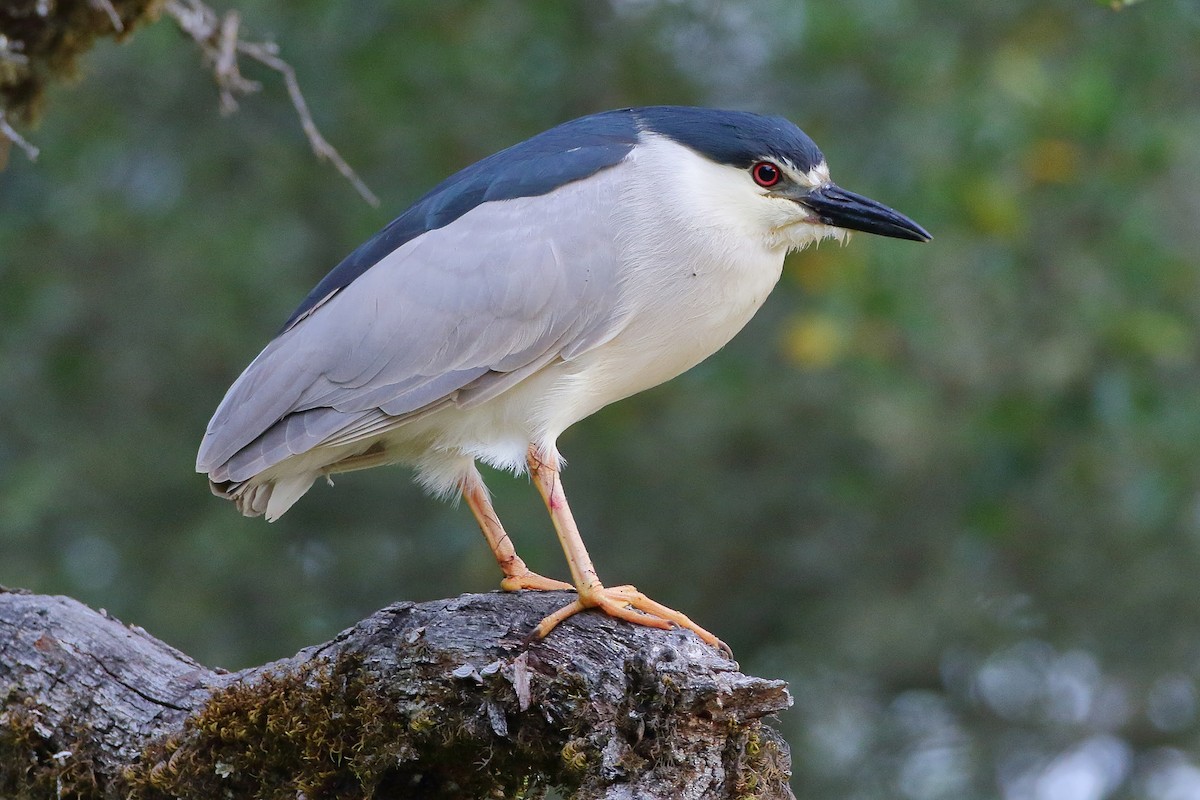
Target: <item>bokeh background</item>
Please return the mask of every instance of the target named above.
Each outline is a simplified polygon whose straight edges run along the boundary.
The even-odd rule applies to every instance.
[[[723,636],[749,672],[789,680],[797,705],[779,720],[795,752],[795,788],[800,797],[1047,800],[1200,798],[1200,590],[1200,7],[1190,0],[1150,0],[1119,10],[1087,0],[765,0],[491,0],[427,3],[240,0],[246,33],[275,39],[297,72],[321,129],[384,201],[374,210],[308,148],[278,76],[244,66],[266,89],[226,118],[196,49],[165,19],[118,46],[104,41],[85,60],[80,82],[51,91],[31,165],[15,149],[0,179],[0,584],[71,595],[143,627],[208,664],[237,668],[288,655],[397,599],[423,600],[495,588],[499,575],[467,511],[424,498],[397,467],[341,477],[335,490],[319,485],[276,525],[241,518],[192,472],[198,438],[225,389],[325,271],[437,181],[472,161],[571,117],[610,107],[660,103],[704,104],[786,114],[822,145],[839,183],[902,209],[935,233],[928,246],[864,236],[795,255],[767,306],[729,347],[682,378],[599,413],[563,436],[567,488],[602,577],[635,584]],[[491,475],[498,507],[527,562],[549,575],[565,571],[541,503],[525,479]]]

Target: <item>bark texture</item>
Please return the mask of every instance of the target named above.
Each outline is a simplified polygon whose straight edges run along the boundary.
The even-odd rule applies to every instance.
[[[527,644],[522,639],[540,618],[571,599],[569,592],[491,593],[425,603],[398,603],[381,610],[330,641],[278,662],[234,673],[210,670],[144,632],[70,599],[0,590],[0,798],[406,798],[542,797],[549,788],[578,799],[790,798],[788,747],[762,719],[791,705],[784,683],[743,675],[735,664],[685,631],[657,631],[588,613],[575,616],[545,640]]]

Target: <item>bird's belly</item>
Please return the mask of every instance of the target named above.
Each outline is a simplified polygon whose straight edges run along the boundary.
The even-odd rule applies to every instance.
[[[498,467],[521,470],[528,444],[549,448],[566,428],[612,403],[676,377],[720,349],[751,319],[777,281],[783,264],[781,254],[777,259],[754,264],[755,270],[731,274],[686,275],[631,310],[625,326],[613,338],[566,361],[555,361],[497,396],[468,408],[450,405],[397,428],[386,436],[387,447],[399,460],[430,465],[434,470],[435,454],[469,456]],[[430,478],[426,484],[440,486],[438,480]]]
[[[592,412],[608,404],[653,387],[678,376],[721,348],[740,329],[740,325],[731,330],[721,329],[698,330],[695,325],[671,334],[665,331],[632,331],[582,357],[573,377],[581,394],[586,396]],[[663,336],[670,336],[674,341],[662,342]]]
[[[743,280],[732,283],[724,275],[706,280],[699,278],[685,291],[661,293],[651,304],[631,318],[628,325],[610,341],[558,367],[562,376],[557,390],[572,399],[563,403],[564,416],[551,422],[549,427],[561,430],[607,405],[667,381],[683,373],[720,349],[741,330],[760,307],[778,279],[780,267],[767,266]]]
[[[396,429],[387,436],[389,450],[409,463],[428,462],[433,454],[466,455],[502,469],[522,470],[528,444],[551,449],[560,434],[568,427],[608,405],[673,378],[703,360],[732,336],[732,332],[719,341],[691,336],[684,347],[664,349],[640,336],[620,336],[572,361],[556,361],[500,395],[469,409],[451,405]]]

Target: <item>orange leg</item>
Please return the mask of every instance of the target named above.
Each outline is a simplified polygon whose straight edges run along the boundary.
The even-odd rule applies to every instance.
[[[509,536],[502,526],[492,505],[486,489],[477,471],[460,483],[462,496],[472,512],[496,559],[505,576],[501,582],[501,588],[507,591],[515,591],[523,589],[542,590],[575,590],[572,585],[533,573],[517,554]]]
[[[530,473],[548,509],[565,554],[579,596],[577,600],[542,620],[532,633],[530,638],[542,638],[562,621],[587,608],[597,608],[609,615],[635,624],[664,629],[670,628],[672,623],[692,631],[704,641],[728,654],[730,649],[711,633],[697,625],[686,616],[652,600],[632,586],[604,587],[598,578],[567,503],[555,458],[547,458],[531,446],[526,457]]]

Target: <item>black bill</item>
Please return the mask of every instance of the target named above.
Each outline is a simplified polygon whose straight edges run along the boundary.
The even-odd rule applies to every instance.
[[[815,218],[823,224],[890,237],[922,242],[932,240],[931,235],[916,222],[888,207],[866,197],[843,189],[833,184],[814,189],[795,200],[810,210]]]

